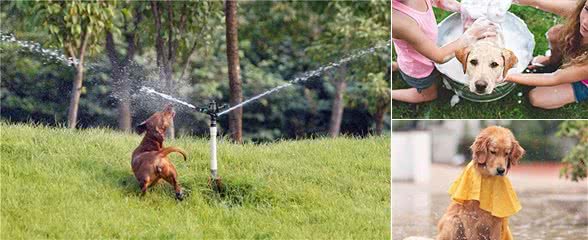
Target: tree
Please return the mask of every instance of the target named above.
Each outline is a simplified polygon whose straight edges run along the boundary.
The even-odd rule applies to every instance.
[[[143,17],[143,9],[139,6],[126,5],[122,7],[119,15],[115,18],[120,25],[113,29],[108,29],[105,34],[106,40],[106,51],[112,67],[111,75],[112,81],[112,88],[113,94],[118,101],[118,123],[119,129],[127,132],[131,130],[131,114],[130,91],[130,78],[129,80],[130,69],[139,44],[139,25]],[[126,48],[124,48],[124,52],[117,48],[115,37],[115,33],[120,32],[119,28],[123,30],[122,34],[126,43]]]
[[[369,47],[379,41],[380,43],[389,39],[390,6],[388,1],[371,1],[369,2],[331,2],[327,9],[332,17],[326,19],[324,24],[325,28],[319,40],[313,46],[308,49],[316,55],[318,60],[322,60],[342,57],[342,54],[349,54],[352,49]],[[345,93],[347,90],[349,80],[354,79],[358,79],[359,76],[354,76],[353,66],[341,66],[331,79],[334,88],[329,129],[329,136],[334,137],[339,135],[345,104]],[[383,116],[387,111],[389,99],[385,99],[387,94],[383,91],[377,90],[380,94],[379,98],[384,100],[377,101],[378,107],[376,113],[376,118],[380,118],[380,125],[383,121]],[[380,72],[384,72],[386,68],[372,69],[373,73]],[[360,68],[366,65],[359,64]]]
[[[76,72],[72,84],[69,107],[68,108],[68,128],[76,128],[79,102],[83,90],[82,85],[84,74],[84,65],[87,53],[99,51],[99,43],[103,29],[110,27],[113,14],[113,2],[103,1],[92,1],[88,2],[74,1],[70,2],[51,2],[44,4],[36,4],[26,5],[29,14],[34,15],[33,19],[34,24],[43,26],[50,34],[52,43],[60,45],[65,51],[69,57],[74,59],[73,62]]]
[[[340,131],[343,114],[344,108],[344,94],[347,88],[346,76],[347,74],[347,66],[341,66],[337,71],[336,77],[331,81],[335,87],[335,92],[333,98],[331,112],[328,135],[332,137],[336,137],[339,135]]]
[[[230,91],[230,105],[236,105],[242,102],[242,96],[239,61],[238,36],[237,2],[233,0],[229,0],[225,2],[226,32],[226,51],[228,63],[228,71]],[[235,142],[240,143],[242,142],[242,108],[238,108],[229,113],[229,128],[231,133],[231,137]]]
[[[190,58],[197,48],[206,44],[210,41],[210,33],[212,28],[209,23],[213,17],[220,17],[220,4],[216,2],[200,1],[202,2],[192,2],[152,1],[150,6],[152,14],[150,17],[154,22],[155,47],[160,81],[164,81],[168,92],[174,92],[176,87],[173,78],[174,67],[180,58],[181,73],[180,77],[181,79],[190,61]],[[175,135],[175,129],[173,121],[168,130],[168,136],[173,139]]]
[[[569,178],[576,182],[587,177],[588,149],[588,121],[582,120],[568,120],[560,123],[560,129],[557,135],[561,137],[571,137],[578,140],[578,144],[564,157],[562,161],[564,165],[560,171],[560,175]]]
[[[384,72],[375,73],[367,71],[367,74],[362,74],[356,84],[351,88],[348,100],[348,105],[352,107],[361,108],[367,108],[369,113],[374,117],[375,125],[373,132],[376,135],[380,135],[383,133],[385,116],[389,111],[391,102],[390,101],[390,93],[391,95],[390,87],[389,74],[385,74]],[[385,68],[385,64],[378,64],[373,62],[384,62],[382,61],[369,61],[368,64],[373,64]]]

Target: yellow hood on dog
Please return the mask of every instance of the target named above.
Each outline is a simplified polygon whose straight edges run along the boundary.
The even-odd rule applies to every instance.
[[[477,200],[480,204],[480,208],[490,213],[496,217],[503,218],[503,224],[502,239],[513,239],[508,226],[508,217],[518,212],[521,208],[518,198],[508,178],[499,176],[484,177],[478,172],[474,166],[474,161],[470,161],[461,175],[452,185],[448,191],[453,201],[462,204],[467,200]]]

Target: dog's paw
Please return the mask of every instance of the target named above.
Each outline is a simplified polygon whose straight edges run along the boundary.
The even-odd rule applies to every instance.
[[[184,198],[184,194],[183,192],[180,192],[176,193],[176,199],[180,201],[182,201]]]

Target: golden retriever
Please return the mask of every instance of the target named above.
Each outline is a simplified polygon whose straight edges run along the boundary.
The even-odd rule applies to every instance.
[[[467,240],[480,239],[499,240],[501,235],[503,219],[495,216],[484,210],[480,209],[480,202],[472,199],[461,204],[452,202],[438,224],[439,233],[436,240]],[[517,164],[520,158],[524,155],[525,151],[520,145],[510,130],[502,127],[492,126],[485,129],[476,137],[475,141],[471,147],[475,167],[482,177],[492,177],[494,176],[505,177],[511,167]]]

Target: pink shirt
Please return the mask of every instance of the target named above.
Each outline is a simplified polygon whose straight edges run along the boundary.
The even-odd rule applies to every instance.
[[[397,54],[397,60],[400,70],[411,77],[418,78],[422,78],[430,75],[434,68],[434,64],[433,61],[427,58],[415,50],[410,44],[403,40],[397,39],[393,39],[395,50]],[[427,11],[421,12],[405,5],[397,0],[393,0],[392,7],[394,9],[405,14],[415,20],[418,25],[420,30],[431,40],[436,43],[438,31],[436,20],[433,10],[432,4],[432,0],[425,0],[427,4]]]
[[[582,80],[582,83],[588,87],[588,79],[584,80]]]

